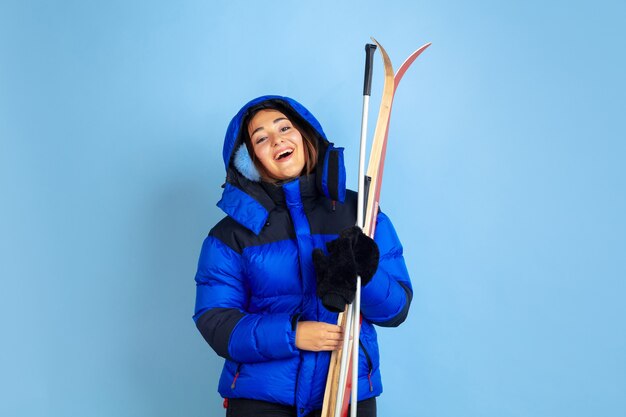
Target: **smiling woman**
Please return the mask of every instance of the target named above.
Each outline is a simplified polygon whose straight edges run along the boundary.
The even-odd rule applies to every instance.
[[[317,157],[317,148],[313,132],[299,124],[277,109],[272,109],[270,104],[266,103],[262,109],[252,109],[247,118],[247,135],[243,135],[244,142],[255,166],[263,179],[270,182],[290,179],[304,174],[309,175],[314,168]]]
[[[267,173],[267,177],[279,180],[283,180],[299,176],[305,166],[305,157],[303,139],[299,131],[293,127],[292,123],[283,113],[272,110],[261,110],[254,115],[248,124],[249,136],[255,158],[259,164]]]
[[[382,392],[377,339],[374,325],[397,326],[406,318],[412,295],[411,285],[402,254],[402,247],[388,218],[379,212],[375,240],[369,239],[356,227],[356,193],[346,190],[342,150],[328,141],[318,121],[299,103],[286,97],[266,96],[250,101],[234,117],[227,130],[223,153],[227,176],[222,199],[218,204],[228,215],[210,231],[203,244],[196,276],[197,292],[194,320],[201,333],[217,354],[226,359],[219,385],[219,392],[227,400],[228,417],[277,416],[320,416],[331,351],[340,348],[343,330],[337,325],[337,315],[354,297],[357,272],[363,278],[358,411],[360,417],[375,417],[377,396]]]

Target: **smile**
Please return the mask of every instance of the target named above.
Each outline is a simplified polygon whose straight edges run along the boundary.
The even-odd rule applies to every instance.
[[[291,156],[294,151],[293,149],[284,149],[276,154],[274,158],[275,162],[276,161],[282,160]]]

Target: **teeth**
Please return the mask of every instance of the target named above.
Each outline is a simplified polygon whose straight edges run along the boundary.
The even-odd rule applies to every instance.
[[[277,155],[276,160],[282,159],[283,157],[287,156],[293,152],[292,150],[286,150]]]

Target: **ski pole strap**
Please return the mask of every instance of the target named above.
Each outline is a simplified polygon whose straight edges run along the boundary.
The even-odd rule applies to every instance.
[[[367,43],[365,46],[366,55],[365,72],[364,83],[363,96],[371,96],[371,87],[373,67],[372,62],[373,64],[373,57],[376,49],[376,45]]]

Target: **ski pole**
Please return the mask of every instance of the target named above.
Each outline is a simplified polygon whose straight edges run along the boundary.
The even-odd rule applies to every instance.
[[[360,144],[359,161],[358,193],[357,208],[357,226],[363,229],[364,223],[364,216],[365,196],[366,192],[365,187],[365,163],[366,151],[367,131],[369,108],[369,101],[371,93],[371,87],[373,68],[373,56],[377,46],[373,44],[366,44],[365,48],[366,52],[366,57],[365,72],[363,94],[363,105]]]
[[[362,229],[364,226],[364,204],[366,191],[365,186],[365,155],[368,119],[369,101],[371,91],[372,69],[373,56],[377,45],[367,44],[365,48],[366,50],[366,68],[364,86],[364,95],[359,164],[359,177],[357,225]],[[357,275],[356,291],[354,304],[353,323],[354,328],[353,333],[352,374],[351,417],[356,417],[357,413],[358,393],[358,374],[359,352],[360,326],[361,277]]]
[[[363,94],[362,122],[361,127],[359,161],[357,214],[357,226],[364,228],[364,211],[366,190],[365,177],[365,163],[367,140],[367,130],[373,68],[373,56],[376,49],[376,45],[366,43],[365,48],[366,55]],[[360,310],[360,287],[361,277],[357,276],[355,300],[349,307],[345,331],[348,335],[352,334],[352,386],[351,399],[352,407],[351,416],[356,417],[356,407],[358,395],[358,369]],[[335,407],[335,417],[342,417],[341,413],[344,403],[347,376],[348,360],[349,353],[348,344],[349,337],[345,336],[340,368],[339,385]]]

